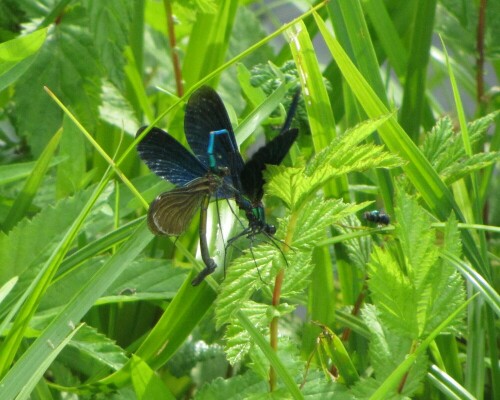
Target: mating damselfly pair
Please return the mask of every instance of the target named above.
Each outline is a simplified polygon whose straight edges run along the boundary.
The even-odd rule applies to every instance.
[[[184,146],[166,132],[153,126],[146,134],[138,145],[139,155],[152,172],[178,187],[159,195],[151,204],[148,213],[148,225],[153,234],[178,236],[185,232],[198,209],[200,210],[199,234],[200,238],[200,251],[205,267],[192,281],[193,286],[199,285],[217,266],[209,253],[206,235],[208,204],[213,199],[234,199],[240,210],[244,212],[249,225],[234,238],[229,239],[229,243],[242,236],[252,237],[261,233],[270,237],[275,234],[276,228],[266,222],[264,208],[262,204],[264,179],[262,174],[266,164],[277,165],[282,162],[298,135],[298,130],[290,127],[298,102],[300,90],[295,93],[283,127],[277,136],[259,149],[255,153],[248,161],[244,162],[239,150],[227,111],[219,95],[211,87],[203,86],[194,92],[189,99],[185,111],[184,128],[187,141],[193,153],[189,152]],[[139,129],[137,136],[141,135],[146,126]]]

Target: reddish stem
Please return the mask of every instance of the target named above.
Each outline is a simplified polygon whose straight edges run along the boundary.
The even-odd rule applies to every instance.
[[[351,312],[351,315],[355,316],[359,314],[360,309],[364,301],[364,299],[366,295],[367,286],[366,281],[365,282]],[[341,339],[345,343],[349,338],[352,331],[350,328],[345,328],[342,334]]]
[[[477,50],[476,71],[477,96],[477,100],[480,105],[484,100],[484,43],[485,21],[485,15],[487,3],[487,0],[480,0],[478,21],[476,43]]]
[[[172,12],[171,1],[169,0],[164,0],[164,5],[166,12],[167,28],[168,32],[169,42],[171,50],[173,67],[177,90],[177,94],[179,97],[183,97],[184,92],[182,80],[182,73],[178,54],[176,44],[176,39],[174,25],[174,21]]]

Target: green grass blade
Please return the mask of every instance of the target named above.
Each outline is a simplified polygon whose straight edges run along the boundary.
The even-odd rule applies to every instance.
[[[427,373],[427,377],[431,383],[445,395],[447,399],[468,400],[473,400],[477,399],[455,380],[449,375],[445,372],[441,370],[436,366],[432,364],[431,371]]]
[[[18,277],[13,277],[3,285],[0,289],[0,303],[4,300],[6,296],[10,293],[12,289],[18,281]],[[4,329],[0,329],[0,334],[3,330]]]
[[[3,399],[13,399],[24,387],[24,377],[32,376],[36,373],[40,373],[39,380],[44,372],[37,367],[47,359],[53,350],[47,343],[51,343],[54,347],[58,347],[63,341],[67,334],[74,329],[74,325],[84,316],[110,284],[121,274],[127,264],[134,260],[144,248],[153,239],[145,223],[137,229],[131,236],[108,261],[82,288],[67,304],[61,312],[41,334],[38,338],[14,365],[0,382],[3,392]]]
[[[407,65],[407,71],[405,77],[405,87],[400,119],[401,126],[409,135],[414,142],[418,142],[418,137],[424,109],[427,71],[432,37],[434,25],[434,18],[437,0],[424,0],[415,3],[414,19],[412,24],[413,30],[411,33],[411,43],[409,51],[409,59]],[[425,24],[420,22],[425,20]]]
[[[441,254],[441,257],[451,263],[482,295],[484,299],[491,307],[494,312],[500,317],[500,297],[494,288],[476,271],[464,262],[454,255],[446,251]]]
[[[33,161],[31,162],[27,162],[5,165],[0,166],[0,186],[1,186],[24,179],[31,175],[34,168],[38,161]],[[55,156],[51,160],[49,166],[50,167],[56,166],[64,160],[64,157]]]
[[[20,400],[29,399],[31,398],[30,395],[34,389],[37,384],[40,380],[45,372],[47,370],[58,355],[71,340],[83,325],[83,323],[71,331],[61,342],[56,348],[52,343],[48,342],[46,345],[53,349],[44,360],[38,365],[36,370],[28,379],[24,384],[21,391],[19,393],[15,398]],[[4,394],[7,396],[10,396],[9,392]]]
[[[47,145],[37,161],[21,192],[10,209],[8,214],[4,222],[4,230],[10,230],[18,221],[22,219],[31,205],[33,200],[45,177],[46,172],[50,165],[62,135],[62,130],[60,129],[53,137]]]

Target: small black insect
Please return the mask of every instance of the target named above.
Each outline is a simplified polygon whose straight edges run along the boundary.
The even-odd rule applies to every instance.
[[[390,219],[389,215],[388,215],[382,211],[374,210],[375,211],[366,212],[364,213],[364,217],[367,221],[383,225],[389,225],[390,221]]]

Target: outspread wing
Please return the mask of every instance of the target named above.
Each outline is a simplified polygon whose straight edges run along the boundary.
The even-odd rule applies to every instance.
[[[203,176],[208,172],[208,168],[204,165],[192,154],[175,139],[166,132],[158,128],[153,127],[137,146],[138,152],[141,158],[146,164],[152,172],[176,185],[183,186],[194,180]],[[138,129],[137,136],[147,127],[145,126]]]

